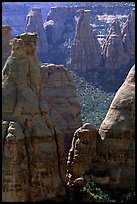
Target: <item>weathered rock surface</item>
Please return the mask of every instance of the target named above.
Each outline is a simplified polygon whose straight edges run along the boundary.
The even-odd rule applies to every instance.
[[[69,186],[76,185],[77,179],[83,176],[83,174],[90,170],[91,179],[101,184],[108,184],[112,187],[121,188],[126,188],[135,186],[135,66],[133,66],[127,76],[124,82],[117,92],[111,104],[107,114],[98,131],[98,132],[93,128],[86,124],[86,128],[82,127],[77,130],[74,135],[68,157],[68,166],[67,170],[68,184]]]
[[[87,123],[83,125],[83,126],[76,130],[72,141],[71,148],[69,151],[67,165],[67,169],[68,185],[71,186],[77,185],[78,181],[79,183],[79,178],[80,178],[86,173],[90,170],[92,162],[96,154],[96,146],[97,130],[94,126],[93,128],[89,123]],[[82,186],[82,181],[81,184]]]
[[[41,73],[42,77],[41,82],[41,106],[43,109],[43,111],[46,107],[46,103],[48,108],[50,117],[53,125],[54,126],[60,131],[64,134],[65,138],[64,137],[66,149],[65,147],[65,149],[67,153],[70,148],[71,140],[73,135],[75,131],[82,123],[81,113],[80,108],[80,104],[76,89],[76,85],[73,79],[69,73],[64,67],[64,65],[46,64],[43,65],[41,65]]]
[[[40,94],[40,87],[41,77],[39,63],[36,53],[37,33],[24,33],[11,40],[10,43],[12,47],[11,54],[8,58],[2,71],[2,146],[2,191],[2,202],[27,202],[47,199],[65,195],[65,159],[63,135],[53,128],[47,109],[41,109],[39,100]]]
[[[11,33],[11,29],[10,26],[3,25],[2,28],[2,67],[3,67],[6,61],[6,60],[10,54],[10,45],[9,44],[12,37]]]
[[[39,40],[38,38],[37,54],[41,62],[46,62],[46,50],[48,50],[48,46],[46,38],[46,34],[43,26],[41,10],[40,8],[32,8],[30,12],[28,14],[26,18],[26,25],[25,32],[36,32],[38,35]]]
[[[125,52],[126,52],[131,59],[134,59],[135,55],[135,9],[133,9],[131,14],[129,14],[128,18],[122,29],[122,40],[124,47]]]
[[[102,58],[101,53],[101,48],[94,32],[93,33],[93,29],[90,24],[90,10],[78,10],[78,15],[76,29],[75,35],[74,42],[71,48],[71,61],[69,67],[70,69],[77,70],[77,72],[81,72],[84,73],[87,71],[91,70],[96,67],[100,67]]]
[[[103,53],[104,65],[105,67],[111,69],[118,69],[123,65],[127,65],[129,60],[129,56],[125,53],[124,48],[122,41],[122,37],[120,25],[120,23],[117,18],[116,20],[112,22],[109,33],[103,46],[102,55]]]

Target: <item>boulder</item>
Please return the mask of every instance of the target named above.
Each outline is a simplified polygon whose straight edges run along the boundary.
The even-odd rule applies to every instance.
[[[24,33],[18,36],[17,36],[10,41],[11,47],[11,54],[8,58],[2,71],[2,146],[2,189],[2,202],[35,202],[41,200],[52,199],[66,194],[65,187],[65,157],[63,135],[53,127],[47,110],[43,113],[40,107],[40,88],[41,76],[39,62],[36,53],[36,47],[38,38],[36,33]]]

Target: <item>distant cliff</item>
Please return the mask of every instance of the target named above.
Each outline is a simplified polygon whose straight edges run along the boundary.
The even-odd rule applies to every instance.
[[[11,29],[12,30],[10,26],[5,26],[7,25],[4,26],[3,24],[2,29],[2,67],[3,67],[5,63],[7,58],[9,57],[11,48],[10,47],[10,41],[12,37],[11,33]]]

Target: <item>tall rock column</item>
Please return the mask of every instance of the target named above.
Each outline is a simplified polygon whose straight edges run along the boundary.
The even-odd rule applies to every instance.
[[[84,73],[87,71],[92,70],[92,69],[100,66],[101,60],[101,48],[98,41],[96,36],[90,24],[90,16],[91,11],[89,10],[78,10],[77,24],[76,27],[74,42],[71,48],[71,57],[70,66],[69,64],[70,69],[75,70],[75,71]]]
[[[30,12],[28,14],[26,18],[26,25],[25,32],[36,32],[38,35],[38,39],[37,54],[41,62],[46,62],[46,52],[48,49],[48,45],[47,43],[45,31],[43,25],[42,18],[41,9],[37,8],[32,8]]]
[[[122,41],[122,37],[120,25],[120,23],[116,18],[116,20],[112,22],[110,30],[102,49],[103,49],[102,53],[104,61],[104,65],[106,68],[114,70],[114,69],[118,69],[123,65],[127,65],[129,60],[129,56],[125,53],[124,47]]]
[[[11,40],[10,45],[12,45],[11,54],[7,60],[2,71],[2,146],[2,154],[2,202],[33,202],[41,200],[51,199],[65,195],[65,159],[63,135],[56,131],[52,124],[47,110],[43,111],[40,106],[40,88],[41,76],[39,62],[36,53],[37,37],[37,33],[24,33]]]

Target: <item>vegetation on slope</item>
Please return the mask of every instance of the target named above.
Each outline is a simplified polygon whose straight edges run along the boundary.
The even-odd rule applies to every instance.
[[[83,78],[79,77],[75,74],[73,72],[73,77],[77,87],[77,92],[80,100],[81,108],[82,119],[83,123],[89,122],[90,123],[96,127],[99,127],[104,119],[111,103],[114,97],[114,93],[108,92],[103,91],[98,88],[97,88]]]

